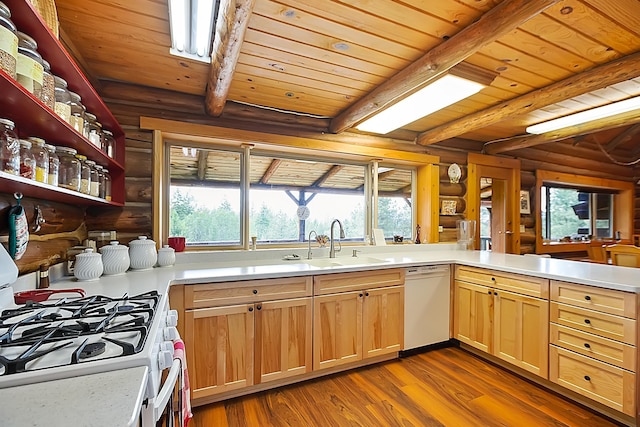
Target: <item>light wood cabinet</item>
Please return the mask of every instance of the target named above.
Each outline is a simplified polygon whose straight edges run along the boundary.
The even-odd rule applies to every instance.
[[[184,317],[184,338],[189,369],[192,395],[193,399],[197,399],[253,385],[253,367],[254,311],[253,304],[246,304],[193,310],[186,310]]]
[[[548,301],[540,296],[548,295],[548,280],[470,267],[457,266],[454,295],[454,337],[460,341],[544,378],[548,377]]]
[[[637,319],[637,295],[632,293],[558,281],[552,281],[551,286],[550,327],[551,335],[549,351],[550,355],[550,380],[564,387],[630,416],[636,416]]]
[[[314,370],[325,369],[400,351],[403,345],[404,335],[404,271],[399,269],[371,272],[367,274],[357,273],[343,273],[314,277],[314,303],[313,362]],[[335,293],[327,293],[329,289],[346,291]],[[377,282],[381,287],[363,288],[367,286],[374,286]],[[380,276],[380,282],[375,281]]]

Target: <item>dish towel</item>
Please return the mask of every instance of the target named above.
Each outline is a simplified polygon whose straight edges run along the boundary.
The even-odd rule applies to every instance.
[[[185,354],[185,346],[182,339],[174,340],[174,358],[180,359],[182,368],[180,391],[180,422],[182,427],[187,427],[189,422],[193,416],[191,408],[190,395],[190,387]]]

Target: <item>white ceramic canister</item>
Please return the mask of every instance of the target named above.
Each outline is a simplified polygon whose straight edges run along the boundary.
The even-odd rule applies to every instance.
[[[159,248],[157,262],[159,267],[163,267],[172,266],[175,262],[175,250],[168,245],[164,245],[164,247],[160,249]]]
[[[85,252],[75,255],[74,276],[80,281],[86,281],[97,280],[102,274],[104,269],[101,256],[97,253],[94,253],[92,248],[88,248],[83,251]]]
[[[125,273],[129,268],[130,264],[130,260],[128,247],[124,245],[120,245],[118,241],[110,241],[109,245],[102,246],[99,250],[102,255],[102,260],[104,267],[104,275],[117,275]]]
[[[144,270],[152,268],[156,264],[158,255],[157,254],[155,241],[149,239],[145,236],[139,236],[138,239],[131,241],[129,244],[130,268],[136,270]]]

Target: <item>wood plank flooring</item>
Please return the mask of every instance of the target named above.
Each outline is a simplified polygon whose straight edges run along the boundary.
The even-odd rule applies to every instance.
[[[456,347],[449,347],[331,376],[210,405],[194,408],[195,427],[298,426],[403,426],[453,426],[457,427],[478,426],[543,426],[608,427],[616,424],[584,408],[532,384],[509,372],[484,361]]]

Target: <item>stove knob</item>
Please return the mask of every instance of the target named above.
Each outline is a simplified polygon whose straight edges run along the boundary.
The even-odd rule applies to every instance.
[[[158,366],[160,370],[163,370],[168,368],[172,365],[173,359],[173,351],[161,351],[158,355]]]
[[[167,314],[166,321],[166,326],[177,326],[178,322],[178,314],[177,310],[169,310]]]
[[[169,327],[164,328],[163,334],[164,336],[164,340],[171,341],[177,340],[179,336],[177,329],[171,326]]]

